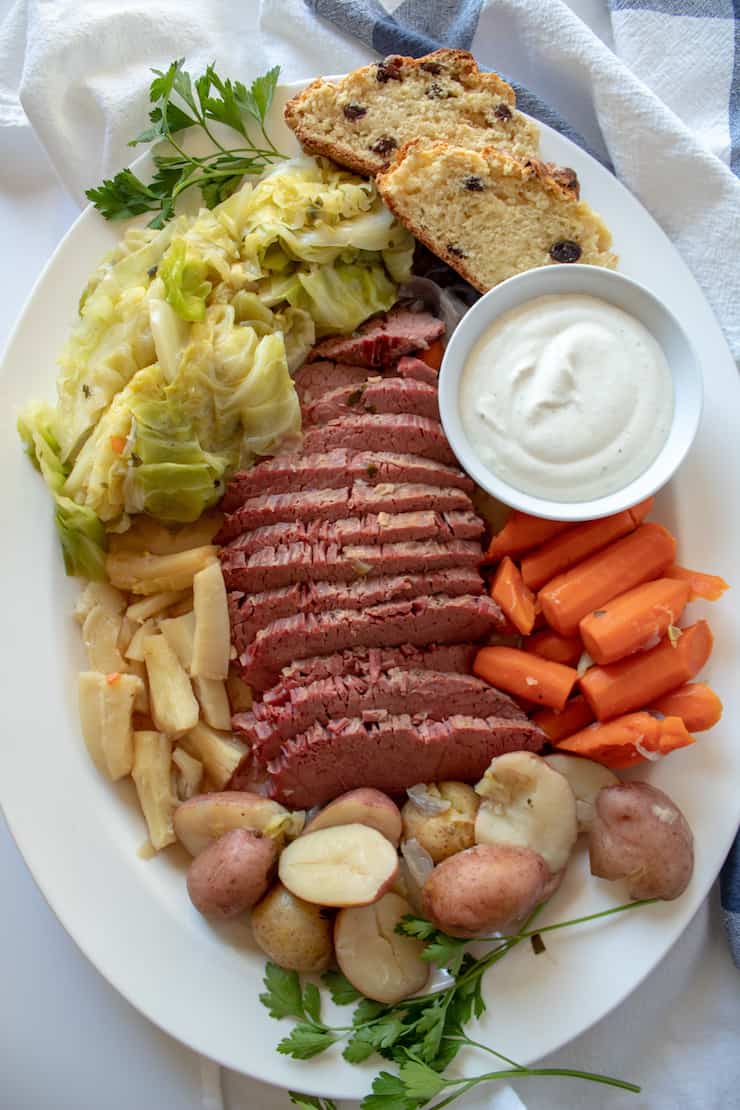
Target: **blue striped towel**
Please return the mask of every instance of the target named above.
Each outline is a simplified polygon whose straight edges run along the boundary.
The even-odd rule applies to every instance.
[[[609,0],[613,52],[558,0],[533,5],[530,0],[336,0],[304,0],[313,12],[382,54],[399,53],[418,56],[445,45],[469,50],[511,82],[521,109],[568,136],[615,169],[658,219],[687,259],[720,319],[737,362],[740,352],[740,183],[740,0]],[[740,834],[721,873],[721,901],[733,960],[740,968]],[[519,63],[529,76],[527,88],[510,77],[508,60],[496,57],[496,22],[517,30],[523,44]],[[578,99],[591,101],[598,126],[573,128],[564,118],[578,112]],[[555,71],[551,87],[565,84],[560,110],[540,93],[549,87],[537,69]],[[636,128],[650,128],[649,160],[634,138]],[[533,76],[542,84],[539,93],[533,87]]]

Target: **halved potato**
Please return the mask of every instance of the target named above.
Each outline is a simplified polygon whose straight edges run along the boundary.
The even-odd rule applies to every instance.
[[[188,676],[163,635],[154,635],[146,638],[143,645],[143,653],[149,679],[151,712],[158,729],[169,736],[177,737],[193,728],[198,722],[199,708]]]
[[[213,679],[225,679],[228,673],[231,643],[229,617],[226,590],[220,563],[215,560],[194,576],[193,584],[195,627],[190,675]]]
[[[190,854],[196,856],[232,828],[245,828],[267,835],[279,819],[290,816],[287,810],[278,803],[264,797],[247,792],[232,791],[198,795],[177,807],[174,816],[174,828],[176,835]]]
[[[80,673],[78,681],[79,707],[83,738],[96,765],[114,781],[130,774],[133,764],[133,737],[132,718],[135,699],[143,684],[137,676],[125,674],[104,675],[98,672],[89,671]]]
[[[176,801],[172,793],[171,778],[171,743],[167,737],[157,731],[138,731],[133,733],[133,765],[131,774],[135,784],[141,808],[147,823],[151,844],[157,851],[176,841],[173,818]]]

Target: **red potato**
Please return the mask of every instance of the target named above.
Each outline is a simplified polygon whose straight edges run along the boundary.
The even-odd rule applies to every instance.
[[[280,842],[283,838],[285,825],[294,825],[290,830],[294,835],[301,830],[303,814],[292,814],[278,803],[258,795],[240,791],[227,791],[199,795],[178,806],[174,815],[174,829],[178,838],[191,855],[196,856],[231,829],[242,828],[265,834],[275,835]]]
[[[401,813],[395,803],[385,794],[373,788],[358,788],[336,798],[320,811],[309,823],[304,830],[304,834],[326,828],[355,824],[367,826],[375,829],[388,839],[396,847],[401,837],[402,825]]]
[[[204,915],[220,918],[232,918],[251,908],[267,891],[277,858],[277,850],[273,840],[243,828],[234,828],[210,845],[193,860],[188,871],[187,888],[193,905]]]
[[[309,902],[329,907],[365,906],[377,901],[393,884],[398,873],[399,861],[394,846],[377,830],[361,824],[350,824],[317,830],[300,837],[283,850],[279,864],[279,877],[284,886],[297,897]]]
[[[304,973],[320,973],[329,967],[333,953],[331,920],[322,908],[295,897],[281,883],[276,883],[253,909],[251,915],[252,932],[256,943],[269,959],[283,968]]]

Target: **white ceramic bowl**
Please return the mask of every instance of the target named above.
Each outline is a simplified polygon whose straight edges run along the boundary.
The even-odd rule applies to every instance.
[[[599,518],[621,511],[647,498],[668,482],[689,451],[699,425],[703,401],[702,370],[690,340],[676,318],[655,295],[639,283],[615,271],[587,265],[563,264],[544,267],[518,274],[490,290],[467,313],[456,328],[445,351],[439,379],[439,398],[441,417],[447,437],[461,465],[484,490],[507,505],[540,517],[573,521]],[[485,330],[501,315],[540,296],[556,294],[585,294],[607,301],[634,316],[651,332],[664,351],[673,378],[674,408],[670,432],[660,452],[648,468],[624,487],[605,496],[587,500],[565,502],[526,493],[501,478],[478,458],[461,424],[459,400],[460,377],[468,355]]]

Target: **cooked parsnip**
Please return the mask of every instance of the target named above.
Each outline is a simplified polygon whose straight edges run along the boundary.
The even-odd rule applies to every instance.
[[[253,699],[251,687],[241,679],[232,666],[229,671],[226,681],[228,695],[230,703],[232,714],[245,711],[251,708]]]
[[[201,761],[208,775],[218,790],[223,789],[248,751],[246,745],[235,739],[229,734],[219,732],[199,720],[180,740],[180,745],[190,754]]]
[[[332,955],[332,925],[326,914],[320,906],[308,903],[294,896],[282,884],[277,883],[253,909],[251,915],[251,923],[255,941],[269,959],[285,969],[306,973],[317,973],[328,969]]]
[[[194,676],[192,682],[196,696],[201,708],[201,713],[206,722],[213,728],[228,731],[231,727],[231,712],[224,681],[217,679],[211,679],[198,676]]]
[[[126,650],[139,626],[136,622],[132,621],[124,614],[121,620],[121,625],[117,642],[117,646],[120,653],[125,657]]]
[[[186,801],[198,794],[200,791],[203,778],[203,764],[179,746],[174,749],[172,756],[172,761],[177,770],[176,776],[177,796],[180,801]]]
[[[213,511],[204,514],[195,522],[170,529],[145,514],[136,515],[130,528],[125,533],[113,534],[109,537],[109,549],[113,554],[128,553],[142,554],[146,552],[156,555],[171,555],[210,543],[221,525],[223,514]]]
[[[185,670],[190,673],[192,659],[193,643],[195,628],[195,614],[191,611],[178,617],[159,619],[159,629],[165,637],[180,661]]]
[[[122,617],[107,610],[100,605],[95,605],[88,613],[82,628],[82,632],[90,669],[106,674],[127,671],[126,663],[118,647],[119,638],[121,631]]]
[[[175,618],[191,612],[193,605],[193,599],[192,590],[187,590],[182,592],[180,600],[171,606],[167,611],[168,617]]]
[[[328,907],[344,907],[368,905],[378,900],[393,884],[398,872],[398,858],[395,848],[380,832],[365,825],[351,824],[323,829],[300,836],[283,850],[279,863],[279,879],[296,897]]]
[[[544,757],[549,766],[566,778],[576,798],[576,811],[579,831],[587,831],[591,826],[593,820],[595,799],[600,789],[605,786],[615,785],[619,783],[618,777],[608,768],[587,758],[561,753],[555,753]]]
[[[123,594],[108,583],[98,582],[88,582],[78,598],[72,614],[79,624],[83,624],[90,610],[97,605],[109,612],[115,614],[122,614],[126,607],[126,600]]]
[[[138,623],[142,623],[151,617],[156,616],[180,601],[189,593],[185,591],[165,591],[151,595],[139,601],[132,603],[126,610],[126,617]]]
[[[211,544],[169,555],[137,554],[130,553],[108,554],[106,561],[106,570],[111,583],[120,589],[143,595],[156,594],[165,591],[183,590],[192,586],[194,576],[201,570],[216,560],[217,548]]]
[[[188,871],[187,886],[192,903],[202,914],[224,919],[239,915],[254,906],[268,889],[277,856],[276,846],[270,838],[243,828],[235,828],[227,832],[193,859]]]
[[[132,774],[142,811],[146,820],[151,844],[158,851],[175,841],[173,818],[176,801],[172,794],[171,781],[171,743],[167,737],[158,732],[150,731],[138,731],[133,733],[133,761]]]
[[[293,816],[280,804],[264,797],[246,792],[233,791],[198,795],[177,807],[174,817],[175,834],[192,856],[197,855],[226,832],[234,828],[246,828],[269,836],[278,829],[280,821]],[[284,836],[280,831],[273,836],[279,848],[284,841]]]
[[[141,680],[141,687],[137,691],[134,701],[134,712],[139,714],[148,715],[150,711],[149,693],[148,684],[148,678],[145,663],[134,660],[128,660],[126,669],[128,673],[135,675]]]
[[[337,962],[344,975],[360,993],[371,999],[388,1004],[394,1004],[420,991],[426,984],[431,966],[421,958],[425,943],[398,933],[394,930],[403,916],[412,913],[412,906],[396,893],[388,892],[378,901],[370,906],[341,909],[337,916],[334,932],[334,943]]]
[[[191,675],[214,679],[225,679],[228,673],[230,650],[230,626],[226,591],[220,563],[215,561],[196,574],[193,580],[193,590],[195,621],[191,667]]]
[[[564,776],[554,770],[540,757],[530,752],[519,751],[504,754],[493,759],[482,780],[476,785],[475,791],[482,799],[475,822],[475,838],[478,844],[507,844],[529,849],[540,854],[553,875],[565,867],[577,837],[576,803],[574,793]]]
[[[143,646],[147,638],[156,634],[157,630],[157,622],[152,618],[137,626],[137,630],[133,635],[125,651],[126,660],[144,663],[144,658]]]
[[[452,855],[473,846],[475,842],[475,823],[479,799],[472,787],[463,783],[450,781],[427,785],[417,801],[411,795],[402,810],[404,840],[416,840],[431,856],[434,862],[438,863]],[[434,812],[436,802],[439,806],[439,812]]]
[[[310,822],[305,831],[310,832],[325,828],[351,824],[360,824],[374,828],[389,840],[394,846],[398,845],[401,833],[401,816],[397,806],[386,794],[371,788],[359,788],[339,796],[322,809]]]
[[[146,638],[143,645],[143,652],[148,674],[152,717],[158,729],[171,737],[182,736],[198,723],[199,708],[188,676],[163,635],[154,635]]]
[[[122,674],[105,675],[98,672],[80,672],[78,684],[80,716],[84,740],[96,765],[114,781],[130,774],[133,764],[133,738],[132,717],[135,699],[142,685],[141,680],[134,675]]]

